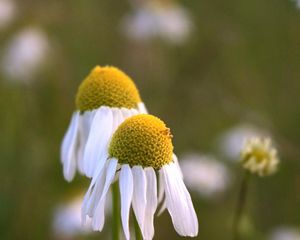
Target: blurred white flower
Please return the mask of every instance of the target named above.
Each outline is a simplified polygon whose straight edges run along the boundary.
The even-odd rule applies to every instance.
[[[15,2],[14,2],[10,0],[0,0],[0,30],[4,29],[10,22],[12,22],[16,15],[16,6]]]
[[[296,7],[300,9],[300,0],[294,0],[296,3]]]
[[[2,58],[1,65],[1,69],[6,76],[11,79],[21,81],[27,82],[33,79],[34,75],[37,71],[45,62],[50,46],[48,39],[45,33],[41,29],[30,27],[23,30],[16,35],[11,41],[5,50]]]
[[[160,38],[169,42],[173,44],[181,44],[187,39],[190,34],[192,26],[190,16],[186,10],[181,6],[173,3],[165,4],[159,4],[154,1],[147,1],[142,4],[137,5],[133,13],[124,18],[123,29],[128,38],[130,38],[142,41],[160,37]]]
[[[87,234],[92,233],[92,222],[90,218],[86,218],[87,222],[83,226],[81,216],[82,201],[83,195],[80,194],[74,198],[67,202],[62,203],[57,206],[54,211],[53,224],[53,229],[54,235],[59,237],[68,238],[80,234]],[[107,214],[111,214],[112,210],[112,195],[110,191],[109,191],[107,196],[107,200],[105,206],[105,210]]]
[[[272,240],[300,240],[300,230],[299,228],[291,227],[284,227],[284,226],[274,229],[270,235],[269,239]]]
[[[240,157],[240,153],[244,143],[245,139],[256,136],[263,136],[267,135],[266,131],[259,129],[259,128],[249,124],[240,124],[224,132],[221,136],[218,141],[219,143],[219,147],[222,153],[225,157],[230,159],[233,160],[238,161]]]
[[[212,197],[217,194],[223,192],[227,189],[230,182],[230,178],[229,171],[223,163],[214,159],[213,157],[191,153],[193,154],[188,154],[182,157],[180,164],[183,174],[185,182],[189,188],[197,192],[202,196],[207,197]]]
[[[53,222],[53,230],[55,235],[57,236],[66,237],[70,237],[79,234],[86,234],[90,232],[91,232],[91,224],[88,224],[84,226],[82,226],[81,221],[81,214],[82,196],[79,196],[67,203],[62,204],[58,206],[55,210]]]

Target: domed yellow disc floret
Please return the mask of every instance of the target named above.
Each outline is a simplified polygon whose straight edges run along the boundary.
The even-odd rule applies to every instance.
[[[172,137],[170,130],[160,119],[154,116],[146,114],[140,114],[129,118],[122,123],[113,135],[109,148],[109,156],[118,159],[119,163],[128,164],[131,166],[138,165],[145,167],[152,167],[157,170],[161,168],[164,165],[172,161],[173,147],[171,139]]]
[[[76,106],[78,110],[82,112],[99,108],[101,106],[115,107],[136,108],[138,103],[141,102],[140,96],[138,91],[133,81],[125,73],[114,67],[104,67],[96,66],[82,83],[79,87],[76,98]]]

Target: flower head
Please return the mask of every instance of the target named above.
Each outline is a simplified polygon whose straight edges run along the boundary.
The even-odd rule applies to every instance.
[[[73,114],[69,128],[64,138],[61,151],[61,159],[64,166],[64,176],[68,181],[72,180],[75,174],[76,168],[82,173],[91,178],[99,161],[99,157],[103,152],[102,150],[107,147],[108,142],[117,126],[127,118],[135,114],[147,112],[145,107],[140,98],[139,93],[134,83],[129,76],[120,70],[114,67],[104,67],[96,66],[80,85],[76,97],[76,110]]]
[[[269,138],[262,138],[255,137],[246,139],[244,146],[241,153],[241,161],[244,168],[254,174],[258,174],[260,176],[265,176],[270,175],[276,172],[278,167],[279,161],[277,154],[277,150],[273,147]]]
[[[172,137],[170,130],[160,119],[151,115],[143,114],[126,120],[122,123],[114,134],[109,147],[109,151],[110,157],[114,157],[118,159],[121,164],[128,164],[131,166],[139,165],[143,167],[151,167],[158,170],[164,165],[169,163],[172,161],[173,147],[171,139]]]
[[[131,204],[138,223],[142,232],[144,239],[152,239],[154,235],[153,217],[159,203],[162,202],[162,210],[166,207],[170,214],[175,228],[178,233],[183,236],[196,236],[198,232],[198,220],[189,194],[183,182],[181,173],[178,165],[176,156],[173,153],[173,148],[170,131],[161,120],[156,117],[145,114],[140,114],[129,118],[120,125],[113,135],[108,147],[107,154],[102,155],[109,160],[99,165],[94,175],[88,191],[85,196],[82,209],[83,221],[85,222],[87,216],[91,216],[93,229],[101,231],[104,224],[104,206],[107,192],[114,179],[118,177],[121,200],[121,213],[122,223],[126,239],[130,239],[129,226],[129,216]],[[159,188],[157,193],[157,174],[159,178]],[[120,174],[116,174],[120,168]]]
[[[114,107],[119,108],[137,108],[138,104],[141,100],[139,93],[133,81],[125,73],[114,67],[104,67],[96,66],[85,80],[80,84],[76,97],[76,106],[78,110],[82,112],[96,109],[102,106]]]

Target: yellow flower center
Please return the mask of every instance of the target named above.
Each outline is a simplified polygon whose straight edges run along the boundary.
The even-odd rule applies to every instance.
[[[158,170],[164,165],[172,161],[173,147],[171,139],[172,137],[170,130],[160,119],[154,116],[146,114],[140,114],[129,118],[121,124],[113,135],[109,148],[109,155],[118,159],[119,163],[128,164],[131,166],[138,165],[145,167],[152,167],[157,170]]]
[[[82,112],[99,108],[101,106],[115,107],[119,108],[123,107],[128,108],[136,108],[138,103],[141,102],[140,96],[138,91],[134,83],[130,77],[120,70],[114,67],[104,67],[96,66],[81,84],[79,87],[76,97],[76,106],[78,110]]]

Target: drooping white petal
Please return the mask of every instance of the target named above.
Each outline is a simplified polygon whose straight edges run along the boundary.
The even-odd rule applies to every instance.
[[[85,173],[88,177],[92,177],[94,173],[97,166],[103,167],[107,158],[108,144],[112,134],[113,117],[111,109],[108,107],[100,107],[96,112],[94,117],[92,123],[88,139],[86,145],[84,155],[84,167]]]
[[[143,232],[144,220],[146,204],[146,190],[147,184],[145,172],[141,166],[135,166],[132,168],[133,180],[134,184],[133,195],[132,204],[133,208],[136,218],[141,230],[141,232]]]
[[[61,147],[61,160],[63,164],[63,168],[64,176],[67,181],[71,181],[73,178],[75,174],[76,168],[76,149],[78,141],[78,128],[79,116],[79,112],[74,112],[71,119],[71,122],[67,131],[64,137]]]
[[[79,120],[79,127],[78,125],[79,133],[79,137],[78,152],[77,159],[78,169],[82,175],[83,173],[84,175],[84,163],[83,159],[85,146],[87,141],[91,125],[92,120],[95,113],[95,110],[91,111],[87,111],[83,113],[85,114],[80,115]]]
[[[129,224],[129,215],[133,192],[133,178],[130,166],[127,164],[123,165],[122,166],[119,178],[119,184],[121,200],[121,214],[122,224],[126,239],[128,240],[130,239]]]
[[[164,188],[163,179],[163,175],[160,171],[159,174],[159,181],[158,196],[158,203],[161,203],[163,199],[164,195]]]
[[[160,171],[163,173],[164,185],[166,197],[166,201],[167,207],[172,219],[172,221],[176,231],[183,236],[190,236],[192,237],[198,235],[198,221],[191,199],[190,195],[185,186],[175,164],[171,163],[162,167]]]
[[[111,159],[108,164],[106,171],[106,177],[104,186],[103,191],[101,195],[101,197],[99,201],[96,205],[95,212],[93,216],[92,224],[93,230],[97,230],[100,231],[103,229],[105,218],[104,210],[106,197],[107,193],[112,182],[114,178],[117,166],[118,161],[115,159]]]
[[[138,111],[141,113],[146,113],[144,114],[148,113],[147,108],[146,108],[144,103],[143,102],[139,102],[141,103],[138,103]]]
[[[164,186],[163,175],[160,171],[159,174],[159,181],[158,198],[158,204],[162,203],[161,204],[160,209],[159,209],[157,214],[158,216],[162,214],[166,208],[166,202],[164,198]]]
[[[157,216],[159,216],[165,211],[166,207],[166,200],[164,199],[160,207],[160,208],[157,213]]]
[[[105,181],[105,177],[104,168],[101,168],[103,169],[96,174],[93,178],[88,190],[84,197],[81,213],[82,217],[82,223],[85,224],[87,215],[91,217],[93,216],[95,207],[99,200],[103,191]]]
[[[177,169],[178,169],[178,173],[179,172],[182,179],[183,179],[183,174],[179,164],[177,156],[173,153],[173,155],[172,159],[175,164]]]
[[[154,234],[154,230],[153,219],[157,206],[157,186],[156,175],[154,169],[150,167],[144,169],[146,175],[147,183],[147,194],[146,192],[147,200],[144,223],[144,237],[146,240],[150,240],[153,238]]]

